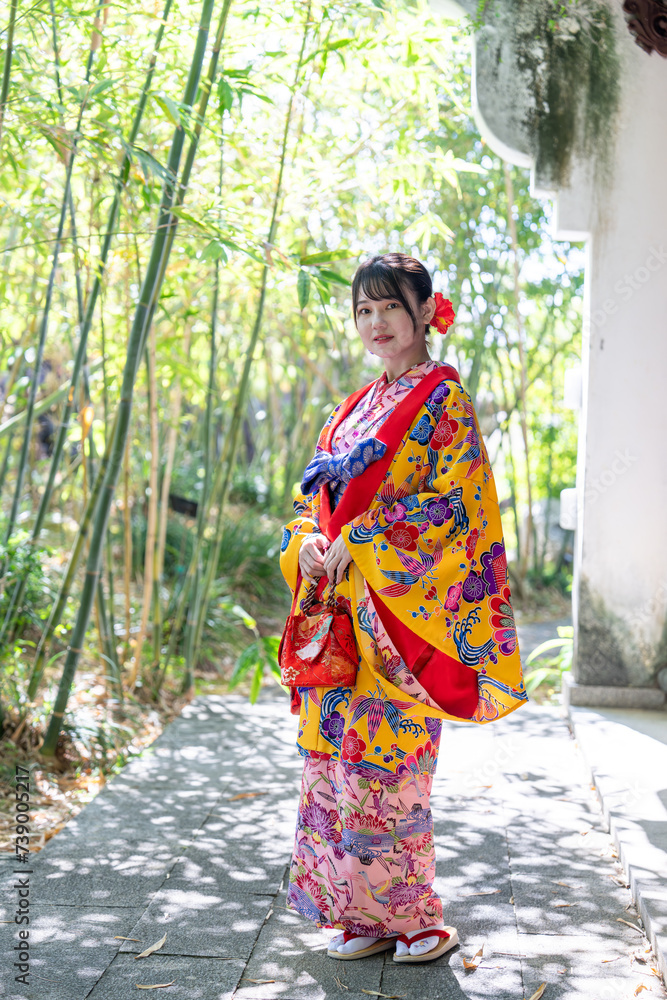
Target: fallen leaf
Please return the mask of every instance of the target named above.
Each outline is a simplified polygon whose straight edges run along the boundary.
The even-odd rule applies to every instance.
[[[647,988],[644,984],[639,984],[635,990],[634,992],[634,996],[637,996],[642,990],[646,990]]]
[[[554,903],[553,906],[555,908],[563,907],[567,907],[577,905],[579,905],[575,902],[562,902],[560,903]]]
[[[342,982],[338,977],[334,977],[335,980],[339,988],[349,991],[349,987]]]
[[[400,1000],[406,996],[405,994],[399,995],[388,995],[377,991],[371,990],[362,989],[361,992],[369,995],[387,998],[387,1000]]]
[[[236,795],[229,798],[228,801],[234,801],[260,796],[267,794],[267,791],[260,791],[256,792],[248,792],[240,793]]]
[[[161,948],[165,943],[167,934],[165,933],[163,937],[157,942],[138,955],[134,956],[136,960],[150,955]]]
[[[172,980],[172,982],[164,984],[146,985],[135,984],[136,988],[143,989],[151,989],[162,988],[167,987],[172,985],[176,982]]]
[[[512,895],[509,900],[509,904],[513,905],[514,903],[514,898]]]
[[[126,940],[139,942],[141,940],[139,939],[134,939],[127,937],[118,936],[114,936],[114,939],[122,940]]]
[[[265,917],[265,918],[264,922],[268,921],[274,911],[272,906]]]
[[[475,954],[471,959],[467,959],[463,955],[463,964],[465,969],[477,969],[478,965],[481,960],[483,952],[483,945]]]
[[[552,880],[553,884],[555,884],[569,888],[576,889],[580,889],[584,887],[581,885],[572,886],[569,884],[562,881],[560,881]]]
[[[536,992],[530,997],[530,1000],[539,1000],[543,995],[545,988],[546,990],[547,983],[545,982],[539,985],[540,986]]]
[[[468,893],[458,893],[457,895],[466,897],[471,896],[477,896],[491,894],[496,894],[501,892],[500,888],[495,890],[487,890],[478,892]]]
[[[615,919],[619,922],[622,922],[633,928],[641,933],[643,933],[643,929],[638,926],[619,917]]]
[[[566,968],[561,968],[563,969],[558,969],[557,972],[561,974],[567,973],[568,969]]]
[[[242,977],[243,981],[248,981],[252,983],[259,984],[271,984],[277,981],[272,979],[271,980],[265,979],[257,979],[245,977]]]
[[[609,963],[617,960],[623,956],[619,955],[611,959],[606,959],[600,961],[603,963]]]

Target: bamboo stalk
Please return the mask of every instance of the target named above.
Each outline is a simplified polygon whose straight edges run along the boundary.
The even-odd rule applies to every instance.
[[[156,547],[159,455],[157,405],[156,358],[156,340],[155,325],[151,323],[147,353],[148,383],[148,399],[151,457],[149,476],[149,494],[146,539],[144,563],[144,582],[142,612],[139,631],[136,640],[128,681],[128,688],[132,690],[136,682],[151,607],[153,600],[154,563]]]
[[[109,214],[106,232],[91,291],[89,296],[69,387],[58,390],[57,399],[67,397],[67,403],[61,419],[60,429],[54,448],[49,475],[30,540],[34,545],[38,539],[48,508],[69,428],[69,422],[74,403],[78,379],[86,358],[87,340],[100,291],[122,194],[129,174],[130,156],[125,152],[115,182],[116,191]],[[78,564],[95,506],[88,504],[84,513],[78,537],[66,574],[39,645],[31,673],[29,688],[34,696],[43,671],[45,646],[55,625],[60,620]],[[167,19],[173,0],[166,0],[162,20],[156,34],[147,74],[139,99],[128,141],[130,148],[138,135]],[[60,94],[59,61],[54,9],[52,4],[52,25],[58,89]],[[57,401],[54,394],[36,408],[36,413],[42,412],[39,406],[47,408]],[[0,436],[9,429],[10,421],[0,427]],[[97,498],[102,485],[101,479],[92,496]],[[99,472],[106,468],[108,453]],[[90,367],[92,371],[101,365],[101,361]],[[25,414],[17,415],[25,420]]]
[[[223,531],[223,513],[235,458],[249,378],[263,317],[269,266],[266,262],[262,268],[260,290],[256,316],[246,355],[228,435],[227,460],[219,492],[216,498],[217,508],[214,542],[209,553],[201,592],[195,596],[196,628],[193,652],[199,647],[209,595],[219,562]],[[279,209],[281,202],[289,132],[295,99],[311,21],[311,4],[309,0],[305,18],[301,46],[289,99],[282,139],[279,169],[274,196],[271,220],[267,238],[269,248],[275,241]],[[182,693],[188,693],[193,687],[194,661],[187,658],[182,686]]]
[[[0,404],[0,421],[2,420],[6,407],[8,398],[12,393],[14,385],[24,364],[25,358],[25,345],[29,338],[32,332],[29,327],[24,333],[19,342],[14,347],[15,359],[10,371],[6,385],[4,389],[4,398]]]
[[[158,535],[157,558],[157,577],[159,581],[163,578],[169,503],[169,495],[175,458],[183,391],[180,377],[177,376],[176,382],[171,391],[170,414],[166,445],[166,461],[161,485],[160,504],[160,522]],[[189,358],[191,329],[189,322],[184,333],[184,350],[186,359]]]
[[[166,461],[161,485],[160,508],[160,519],[157,544],[155,577],[158,588],[163,578],[167,531],[169,512],[169,494],[175,458],[182,399],[182,385],[179,377],[177,377],[176,384],[172,387],[169,424],[166,445]],[[153,687],[153,698],[157,697],[161,684],[157,683],[160,676],[159,666],[162,637],[162,620],[156,622],[156,636],[154,644],[152,677]],[[187,324],[184,335],[184,347],[186,358],[189,357],[191,326]],[[172,636],[174,633],[174,626],[172,622]]]
[[[87,93],[80,104],[75,128],[67,161],[65,185],[52,261],[47,287],[37,350],[35,360],[34,375],[28,400],[26,419],[26,428],[20,456],[15,489],[5,534],[5,544],[9,541],[15,524],[21,497],[32,431],[35,404],[48,327],[48,323],[59,256],[64,230],[64,226],[68,208],[72,174],[83,116],[87,103]],[[96,47],[94,43],[95,31],[91,39],[84,80],[87,85],[89,81]],[[99,0],[97,11],[101,9],[106,0]]]
[[[214,273],[214,282],[211,312],[209,366],[209,378],[206,405],[205,431],[204,436],[205,476],[202,493],[198,508],[196,550],[198,555],[193,584],[193,590],[195,597],[193,614],[188,616],[185,638],[186,663],[194,663],[196,656],[195,649],[196,627],[199,611],[200,589],[199,585],[202,568],[202,551],[207,509],[210,495],[212,456],[212,403],[215,384],[216,356],[216,327],[220,277],[220,260],[216,257]],[[222,193],[223,171],[223,134],[221,129],[221,139],[219,169],[219,189]]]
[[[206,80],[202,85],[199,106],[194,117],[194,126],[192,130],[192,138],[185,161],[180,181],[177,187],[172,209],[176,209],[182,206],[194,160],[217,68],[218,60],[229,10],[231,6],[231,0],[225,0],[220,17],[216,39],[213,47]],[[169,220],[166,224],[168,230],[159,274],[156,284],[161,286],[176,230],[176,217],[170,209]],[[151,323],[157,301],[154,297],[147,312],[144,330],[144,336]],[[274,220],[277,212],[277,206],[274,205]],[[165,676],[163,670],[161,676]],[[181,615],[179,621],[180,627]]]
[[[131,582],[132,560],[132,540],[131,517],[129,497],[130,459],[130,439],[128,435],[124,457],[123,484],[124,493],[123,502],[124,555],[125,629],[125,652],[124,657],[127,662],[129,658],[130,648],[131,609]]]
[[[67,397],[67,404],[61,417],[60,428],[53,451],[49,476],[41,501],[31,539],[33,543],[37,541],[49,504],[69,429],[70,416],[73,408],[78,381],[86,356],[87,342],[105,270],[119,208],[121,195],[129,176],[130,156],[126,151],[114,183],[116,191],[109,214],[102,250],[97,264],[95,276],[87,304]],[[139,100],[127,145],[131,147],[137,137],[154,72],[157,56],[162,39],[165,25],[173,0],[166,0],[162,21],[157,32],[146,78]],[[56,66],[58,58],[57,38],[55,34],[55,15],[53,15],[54,46],[56,53]],[[49,407],[61,397],[50,397]],[[0,436],[5,431],[7,424],[0,426]],[[58,68],[58,86],[60,91]],[[42,412],[37,408],[36,413]]]
[[[163,189],[156,233],[135,313],[127,350],[127,354],[110,456],[91,539],[84,583],[79,608],[52,713],[41,751],[45,757],[53,756],[79,657],[83,649],[96,581],[99,575],[100,558],[112,498],[123,457],[128,434],[135,382],[145,338],[146,323],[160,291],[160,277],[164,272],[161,266],[169,229],[175,227],[175,221],[171,225],[171,210],[174,200],[174,191],[185,135],[183,125],[179,123],[174,132]],[[214,0],[204,0],[199,28],[182,105],[188,109],[192,107],[200,77],[209,31]]]
[[[18,0],[11,0],[4,67],[2,85],[2,89],[0,95],[0,144],[2,139],[5,113],[8,98],[11,72],[11,67],[13,52],[13,43]]]
[[[97,476],[82,518],[66,572],[59,589],[58,596],[52,607],[48,620],[38,644],[27,690],[28,700],[33,700],[43,673],[50,641],[55,627],[61,619],[78,567],[102,490],[110,456],[114,432],[118,417],[116,413],[112,430],[107,441],[105,453],[100,464]]]

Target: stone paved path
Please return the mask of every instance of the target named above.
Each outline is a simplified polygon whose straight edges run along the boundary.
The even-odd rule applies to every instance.
[[[32,987],[15,989],[13,965],[14,925],[0,924],[0,996],[5,1000],[127,1000],[145,995],[193,1000],[364,1000],[379,994],[411,1000],[528,999],[546,982],[543,1000],[666,1000],[662,982],[631,955],[645,943],[636,914],[583,761],[560,709],[528,705],[492,725],[449,724],[444,735],[432,801],[438,857],[437,888],[445,903],[446,921],[458,927],[460,945],[432,965],[398,966],[387,954],[356,962],[334,962],[323,953],[331,932],[320,931],[285,907],[286,873],[291,850],[301,761],[294,747],[296,720],[287,713],[286,699],[260,701],[254,709],[240,698],[198,697],[146,752],[119,775],[34,858],[31,891]],[[0,920],[12,920],[16,902],[10,866],[6,862],[0,880]],[[134,957],[167,933],[161,951],[139,961]],[[484,948],[479,968],[466,970],[462,961]],[[136,985],[174,984],[146,994]]]

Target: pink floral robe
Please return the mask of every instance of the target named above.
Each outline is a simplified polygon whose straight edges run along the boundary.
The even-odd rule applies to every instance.
[[[392,774],[311,751],[305,758],[287,904],[320,926],[381,938],[431,926],[442,919],[442,902],[433,888],[435,861],[432,820],[429,799],[437,761],[442,721],[433,717],[425,720],[430,738],[419,760],[401,753],[399,745],[392,747],[398,765]],[[333,454],[348,450],[358,441],[375,434],[398,402],[422,378],[439,365],[432,361],[415,366],[397,381],[387,384],[385,375],[375,391],[365,396],[335,430],[332,445]],[[432,707],[437,707],[401,658],[382,625],[366,588],[365,599],[367,619],[382,653],[383,673],[393,684]],[[328,715],[326,726],[343,728],[343,717],[334,711]],[[346,758],[354,760],[354,747],[346,745]]]

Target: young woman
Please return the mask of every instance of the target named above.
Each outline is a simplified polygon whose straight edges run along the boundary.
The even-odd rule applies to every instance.
[[[451,303],[434,293],[427,269],[415,258],[396,253],[373,257],[358,268],[352,287],[354,319],[364,347],[384,361],[384,375],[338,404],[326,422],[294,503],[296,517],[284,528],[280,567],[300,606],[311,583],[327,576],[325,591],[335,586],[336,606],[352,617],[359,660],[354,686],[292,688],[292,711],[300,714],[298,740],[304,768],[287,904],[322,927],[343,930],[329,943],[329,957],[355,960],[396,946],[395,961],[431,961],[457,944],[456,928],[444,925],[442,903],[434,889],[435,857],[429,800],[444,718],[484,724],[506,715],[526,702],[509,589],[505,549],[494,481],[473,405],[454,368],[430,360],[426,338],[430,325],[444,334],[454,318]]]

